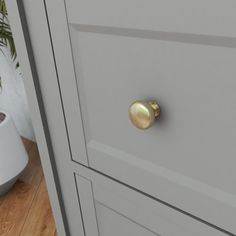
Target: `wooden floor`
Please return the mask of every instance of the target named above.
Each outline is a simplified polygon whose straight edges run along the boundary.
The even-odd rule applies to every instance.
[[[23,140],[27,151],[29,155],[29,164],[15,185],[9,193],[2,197],[0,197],[0,236],[55,236],[57,235],[49,201],[46,187],[38,152],[37,145],[31,141]]]

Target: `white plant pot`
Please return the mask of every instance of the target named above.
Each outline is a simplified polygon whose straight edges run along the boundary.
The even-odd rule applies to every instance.
[[[4,120],[0,124],[0,196],[6,193],[10,189],[26,166],[28,162],[28,156],[25,149],[20,136],[17,131],[15,126],[10,116],[7,112],[0,111],[1,114],[2,112],[5,116]]]
[[[0,108],[7,111],[11,116],[18,131],[21,136],[31,140],[35,141],[34,135],[33,128],[30,116],[30,112],[29,112],[27,99],[24,87],[24,80],[20,72],[20,68],[16,69],[15,64],[17,60],[13,61],[9,49],[5,47],[0,47],[0,70],[0,74],[2,82],[2,88],[0,91]]]

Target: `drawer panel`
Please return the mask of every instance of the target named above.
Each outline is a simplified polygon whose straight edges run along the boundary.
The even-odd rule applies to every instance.
[[[162,235],[169,236],[196,236],[200,235],[209,236],[226,236],[226,234],[198,221],[156,201],[107,178],[95,173],[87,171],[83,171],[87,177],[76,175],[76,180],[78,188],[82,214],[84,221],[86,236],[93,236],[97,235],[104,236],[131,236],[129,235],[146,236]]]
[[[114,0],[102,0],[98,1],[88,0],[67,0],[66,2],[69,22],[76,24],[123,28],[155,31],[174,32],[190,34],[200,34],[230,37],[236,37],[236,31],[235,26],[236,18],[235,12],[236,6],[236,2],[233,0],[179,0],[175,1],[169,0],[122,0],[118,1]]]
[[[236,232],[234,221],[236,217],[236,193],[235,150],[236,130],[235,126],[236,114],[235,108],[236,100],[236,70],[235,66],[236,56],[236,49],[223,47],[156,40],[147,38],[133,37],[103,33],[81,32],[79,27],[71,26],[71,35],[76,73],[80,96],[88,159],[91,167],[122,181],[152,195],[216,224],[220,225]],[[158,101],[161,107],[161,116],[154,126],[146,130],[139,130],[132,125],[128,117],[128,107],[136,99],[153,100]]]
[[[155,165],[164,167],[236,195],[235,183],[236,179],[235,168],[236,112],[234,108],[236,101],[236,69],[235,65],[236,57],[236,49],[186,44],[99,34],[79,32],[73,31],[72,40],[78,82],[81,95],[85,133],[87,139],[88,153],[91,165],[95,164],[99,158],[93,151],[97,149],[107,154],[122,159],[125,155],[127,161],[136,158]],[[156,124],[147,130],[138,130],[131,123],[128,116],[128,107],[136,99],[155,100],[159,102],[162,114]],[[219,168],[224,171],[219,173]]]

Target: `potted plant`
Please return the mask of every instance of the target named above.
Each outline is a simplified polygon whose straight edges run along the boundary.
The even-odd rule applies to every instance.
[[[0,111],[0,196],[6,193],[10,189],[26,166],[28,162],[28,157],[20,136],[17,131],[15,126],[9,114],[4,111]]]
[[[28,162],[28,157],[20,136],[8,112],[4,111],[0,107],[0,196],[6,193],[10,189],[26,166]],[[16,51],[14,43],[7,16],[6,6],[4,1],[0,0],[0,47],[1,53],[5,54],[4,47],[9,49],[12,59],[16,61]],[[2,79],[0,79],[0,89],[3,90],[4,88],[2,83]],[[15,67],[19,67],[18,61]],[[0,98],[1,100],[1,93]]]

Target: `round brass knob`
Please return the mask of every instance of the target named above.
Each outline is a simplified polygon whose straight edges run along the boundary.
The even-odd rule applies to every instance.
[[[160,106],[154,101],[147,101],[149,102],[143,101],[136,101],[130,105],[129,110],[129,116],[131,121],[137,128],[142,129],[146,129],[153,125],[153,124],[158,116],[160,115]]]

